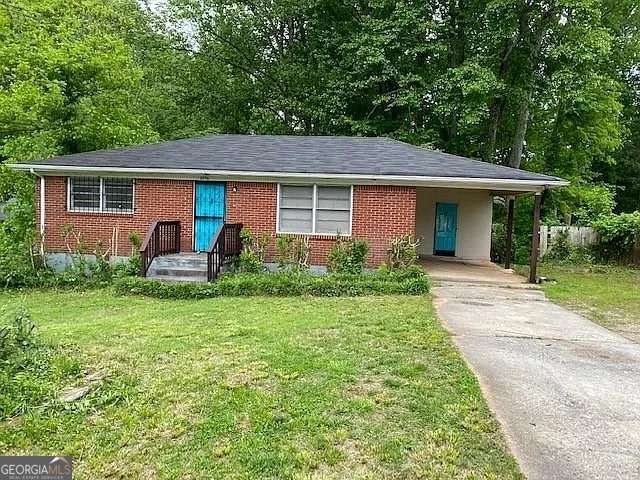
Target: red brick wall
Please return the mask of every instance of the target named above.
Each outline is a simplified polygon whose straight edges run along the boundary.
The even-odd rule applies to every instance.
[[[135,214],[104,214],[67,212],[66,181],[64,177],[46,177],[45,244],[48,252],[65,252],[66,248],[62,234],[64,226],[70,224],[81,234],[89,250],[95,248],[96,242],[101,241],[106,246],[110,245],[114,227],[119,229],[117,249],[112,253],[125,256],[131,252],[131,245],[127,237],[130,231],[136,231],[143,238],[153,220],[181,219],[183,251],[192,251],[193,193],[193,182],[156,179],[137,179],[135,187]],[[415,235],[416,192],[414,187],[384,186],[354,186],[352,235],[356,238],[363,239],[369,243],[370,250],[368,260],[369,266],[376,266],[384,261],[392,238],[409,233]],[[268,233],[275,238],[277,198],[277,185],[272,183],[227,182],[226,222],[241,222],[255,234]],[[311,252],[311,263],[315,265],[325,265],[328,252],[336,240],[335,236],[316,235],[310,236]],[[268,248],[268,261],[275,261],[275,239]],[[40,198],[37,192],[37,205]],[[39,204],[37,214],[39,223]]]
[[[374,186],[354,186],[352,233],[354,237],[366,239],[369,244],[370,251],[368,260],[370,265],[376,266],[381,264],[386,259],[387,251],[393,238],[407,234],[415,235],[416,193],[415,187],[392,186]]]
[[[376,186],[354,186],[352,235],[356,238],[363,239],[369,243],[370,250],[368,260],[369,266],[377,266],[385,260],[390,241],[394,237],[409,233],[415,235],[416,192],[414,187]],[[254,233],[267,233],[275,237],[276,225],[277,185],[273,183],[257,183],[227,182],[227,222],[241,222]],[[328,252],[336,240],[336,236],[310,235],[311,263],[317,265],[325,265]],[[268,260],[272,261],[275,257],[275,241],[268,250]]]
[[[81,235],[87,250],[92,251],[100,240],[105,248],[109,248],[112,243],[114,228],[118,229],[118,242],[111,249],[112,255],[130,255],[132,246],[128,238],[129,232],[135,231],[143,238],[152,222],[156,220],[172,220],[177,219],[181,221],[181,250],[192,251],[193,193],[193,182],[158,179],[136,179],[135,184],[135,210],[133,214],[93,213],[76,213],[67,211],[67,194],[66,179],[62,177],[45,177],[45,249],[50,252],[67,252],[62,233],[65,225],[73,225],[74,231]],[[39,181],[37,181],[36,194],[37,225],[40,225]]]

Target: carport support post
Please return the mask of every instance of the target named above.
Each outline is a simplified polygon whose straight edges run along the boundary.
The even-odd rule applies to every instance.
[[[537,283],[537,268],[539,252],[540,230],[540,215],[542,196],[542,192],[536,192],[534,199],[533,225],[532,236],[532,245],[530,261],[529,283]]]
[[[514,213],[515,197],[511,196],[506,198],[508,210],[507,214],[506,235],[506,241],[505,264],[505,269],[511,269],[512,253],[513,225],[514,221]]]

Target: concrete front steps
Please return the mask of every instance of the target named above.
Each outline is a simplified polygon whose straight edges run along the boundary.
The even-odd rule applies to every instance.
[[[156,257],[152,262],[147,272],[147,278],[170,282],[207,282],[207,257],[206,253],[181,253]]]

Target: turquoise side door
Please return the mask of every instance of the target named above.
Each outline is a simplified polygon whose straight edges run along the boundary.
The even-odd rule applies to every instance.
[[[194,248],[197,251],[203,251],[207,249],[211,241],[213,236],[224,222],[225,210],[225,183],[219,182],[196,182],[194,218],[195,235]]]
[[[435,232],[434,245],[434,254],[439,255],[446,255],[455,256],[457,223],[457,204],[449,203],[436,203],[436,210]]]

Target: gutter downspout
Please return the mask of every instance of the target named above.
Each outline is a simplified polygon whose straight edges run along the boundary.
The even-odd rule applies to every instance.
[[[32,167],[29,172],[38,178],[39,178],[40,182],[40,252],[44,261],[44,247],[46,210],[45,209],[45,177],[42,175],[38,175]]]

